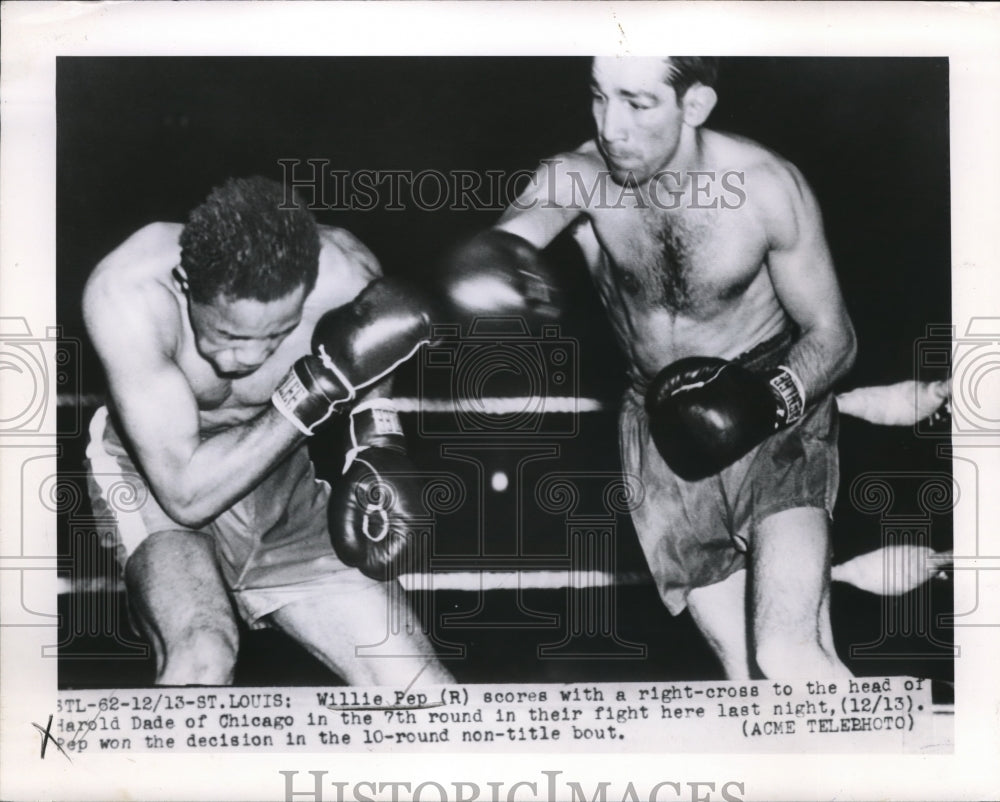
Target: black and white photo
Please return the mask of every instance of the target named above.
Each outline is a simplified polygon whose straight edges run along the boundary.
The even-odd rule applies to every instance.
[[[991,488],[997,465],[996,202],[988,190],[997,167],[996,14],[908,4],[873,12],[832,2],[801,7],[580,4],[571,48],[546,38],[563,4],[428,6],[421,4],[126,4],[72,17],[69,4],[37,3],[35,14],[4,5],[4,19],[40,43],[36,55],[4,34],[2,391],[5,779],[11,798],[77,798],[72,777],[104,767],[138,798],[189,798],[194,774],[219,761],[207,798],[361,799],[757,798],[982,797],[997,777],[981,757],[998,734],[988,667],[996,659]],[[881,13],[899,27],[864,44],[851,37]],[[111,793],[94,774],[79,787],[82,797]]]

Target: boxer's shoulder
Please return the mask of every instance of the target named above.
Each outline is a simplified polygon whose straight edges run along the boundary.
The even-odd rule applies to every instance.
[[[726,131],[702,128],[700,134],[705,159],[716,169],[737,168],[750,169],[769,162],[783,160],[781,156],[766,146],[748,137]]]
[[[99,290],[103,293],[118,297],[120,292],[131,294],[165,285],[173,268],[180,263],[180,251],[179,236],[183,227],[179,224],[163,223],[151,223],[135,232],[100,261],[88,278],[87,291],[92,292]]]
[[[178,328],[179,310],[177,298],[170,285],[171,270],[180,262],[179,236],[183,226],[169,223],[152,223],[138,230],[100,261],[88,279],[83,296],[84,322],[97,343],[122,336],[133,341],[151,338],[165,342],[173,340]]]
[[[573,150],[565,151],[557,157],[563,159],[567,165],[597,171],[605,168],[605,163],[595,140],[591,139],[585,141]]]
[[[818,204],[804,176],[794,164],[778,156],[756,165],[753,172],[748,172],[746,183],[747,196],[754,195],[754,206],[757,216],[761,220],[771,246],[777,248],[787,247],[799,241],[819,226],[820,214]]]
[[[580,177],[585,178],[595,178],[606,171],[606,164],[594,140],[588,140],[575,149],[558,154],[545,162],[551,164],[556,176],[566,180]]]
[[[163,222],[154,222],[146,225],[136,231],[101,260],[96,269],[95,274],[106,272],[128,272],[134,274],[154,271],[155,265],[169,262],[174,266],[179,262],[180,252],[179,238],[184,226],[180,224]]]
[[[789,179],[795,170],[794,165],[775,151],[749,138],[726,132],[703,130],[702,137],[706,160],[713,170],[719,171],[738,170],[763,182],[774,183]]]
[[[372,281],[382,275],[380,263],[373,253],[356,237],[345,229],[319,225],[319,233],[321,246],[316,287],[310,297],[310,302],[328,309],[347,303]]]
[[[543,160],[539,169],[538,184],[538,191],[547,197],[548,201],[559,207],[576,208],[585,206],[587,198],[597,194],[594,189],[598,181],[607,176],[606,165],[594,141],[590,140],[573,150],[560,153]]]
[[[774,151],[750,139],[727,133],[705,132],[705,142],[709,149],[709,157],[716,171],[736,171],[740,173],[748,207],[753,211],[767,232],[772,244],[778,244],[797,235],[804,210],[813,207],[815,202],[807,182],[800,170],[790,161]]]
[[[335,273],[349,277],[356,276],[367,283],[381,275],[381,268],[375,255],[355,236],[345,229],[327,226],[318,226],[321,246],[320,259],[320,272]]]

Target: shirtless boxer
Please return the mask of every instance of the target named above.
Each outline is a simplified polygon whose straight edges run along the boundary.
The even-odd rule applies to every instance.
[[[95,414],[87,453],[94,506],[109,503],[116,482],[142,476],[144,501],[135,512],[117,504],[118,543],[133,619],[154,646],[158,684],[231,684],[239,637],[233,607],[252,628],[270,625],[286,632],[351,684],[408,684],[419,674],[424,682],[447,682],[450,677],[419,630],[401,635],[402,657],[360,659],[355,647],[379,642],[386,632],[388,606],[402,594],[344,564],[333,552],[328,526],[329,487],[315,477],[306,446],[307,437],[320,423],[354,408],[350,426],[358,441],[351,470],[340,483],[358,481],[390,450],[393,466],[400,465],[399,429],[372,431],[374,413],[391,420],[384,377],[420,343],[406,328],[429,322],[388,289],[375,257],[345,230],[317,226],[305,209],[281,209],[285,190],[275,182],[255,178],[229,180],[192,212],[187,224],[155,223],[140,229],[100,263],[88,281],[83,300],[86,326],[108,375],[110,403]],[[360,528],[349,493],[340,493],[345,509],[330,509],[330,528],[341,519],[349,529]],[[323,360],[310,355],[311,340],[324,345]]]
[[[798,170],[778,155],[749,140],[702,127],[716,103],[713,59],[595,58],[592,69],[592,110],[598,135],[575,150],[543,162],[526,192],[504,214],[497,227],[542,248],[572,225],[628,363],[631,382],[620,417],[621,455],[625,471],[640,476],[646,497],[632,517],[664,604],[676,615],[687,607],[731,679],[750,677],[755,665],[766,677],[831,677],[849,674],[834,650],[829,613],[829,520],[837,489],[836,413],[829,388],[851,368],[855,352],[854,333],[839,290],[815,198]],[[667,466],[652,440],[643,396],[654,377],[687,356],[736,360],[759,396],[770,392],[769,377],[778,380],[769,430],[746,455],[717,465],[710,476],[689,479],[686,465]],[[741,404],[740,392],[724,400],[733,410]],[[685,450],[696,464],[713,456]],[[711,377],[702,376],[693,384],[711,386]],[[688,433],[674,430],[681,443]]]

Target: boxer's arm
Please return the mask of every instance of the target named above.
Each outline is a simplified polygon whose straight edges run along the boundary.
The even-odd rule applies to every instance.
[[[527,186],[505,211],[495,226],[523,238],[539,249],[543,249],[563,230],[584,211],[578,200],[585,196],[584,190],[591,191],[584,178],[590,171],[576,154],[562,154],[545,161],[537,168]]]
[[[201,440],[197,402],[186,378],[173,361],[174,338],[180,330],[176,309],[162,287],[134,290],[110,280],[98,278],[89,283],[83,299],[86,326],[106,371],[110,394],[127,437],[158,501],[172,518],[184,526],[198,527],[211,520],[248,492],[303,436],[272,406],[248,422],[206,439]]]
[[[786,360],[804,386],[807,399],[814,399],[825,392],[849,371],[854,361],[856,350],[855,334],[837,281],[831,256],[826,242],[818,203],[801,175],[790,165],[774,165],[760,178],[762,209],[770,248],[767,258],[769,272],[778,300],[800,329],[801,335]],[[753,191],[753,185],[748,183],[748,191]]]

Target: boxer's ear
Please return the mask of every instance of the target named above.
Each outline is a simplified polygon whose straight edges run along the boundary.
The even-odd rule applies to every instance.
[[[717,94],[713,88],[697,83],[688,88],[684,95],[682,102],[685,123],[693,127],[700,127],[707,119],[717,102]]]
[[[189,291],[189,283],[186,273],[182,267],[178,266],[174,267],[171,274],[177,288],[186,295]]]

